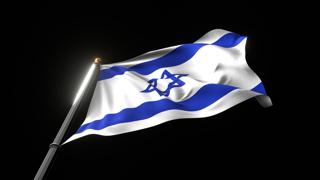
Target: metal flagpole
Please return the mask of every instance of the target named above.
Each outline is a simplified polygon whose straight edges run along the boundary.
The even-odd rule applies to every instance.
[[[58,148],[60,147],[62,139],[64,136],[76,111],[79,106],[79,105],[84,94],[87,89],[88,84],[90,84],[93,75],[95,70],[100,68],[101,59],[100,58],[96,58],[93,63],[82,83],[78,91],[72,106],[69,111],[62,125],[53,142],[49,145],[49,149],[46,156],[43,161],[34,179],[35,180],[42,180],[54,156]]]

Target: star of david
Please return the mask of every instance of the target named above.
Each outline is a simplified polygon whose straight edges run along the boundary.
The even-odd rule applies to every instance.
[[[181,87],[186,84],[180,78],[184,76],[187,76],[187,74],[171,74],[169,71],[165,70],[164,70],[160,78],[155,78],[148,81],[149,84],[147,88],[141,92],[147,93],[155,91],[161,96],[169,96],[170,92],[171,89],[177,87]]]

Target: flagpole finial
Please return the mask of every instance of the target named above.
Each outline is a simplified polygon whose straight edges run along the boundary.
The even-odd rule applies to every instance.
[[[97,64],[101,64],[102,61],[101,58],[97,57],[96,59],[95,57],[94,63]]]

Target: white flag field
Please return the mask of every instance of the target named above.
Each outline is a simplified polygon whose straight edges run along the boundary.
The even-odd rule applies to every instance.
[[[98,79],[90,105],[85,120],[75,134],[68,139],[65,143],[91,134],[106,136],[111,136],[143,129],[158,125],[165,122],[176,119],[197,118],[208,117],[224,111],[254,96],[263,107],[267,107],[272,105],[270,98],[267,95],[262,82],[253,70],[248,66],[245,56],[245,49],[247,37],[243,36],[228,31],[216,29],[209,32],[193,43],[174,46],[149,52],[123,62],[101,65]]]

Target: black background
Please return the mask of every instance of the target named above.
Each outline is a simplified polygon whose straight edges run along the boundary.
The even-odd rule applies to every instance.
[[[110,137],[88,136],[72,142],[62,147],[47,175],[46,179],[76,179],[169,178],[193,178],[197,179],[214,178],[218,176],[272,177],[279,172],[283,171],[282,167],[286,159],[282,148],[285,143],[277,115],[280,111],[279,105],[278,84],[276,77],[277,57],[274,50],[274,21],[270,16],[271,10],[264,4],[254,6],[246,1],[238,3],[222,3],[212,2],[208,3],[192,2],[175,3],[161,2],[151,2],[142,4],[122,2],[115,6],[109,2],[97,4],[93,3],[55,4],[31,4],[18,6],[16,17],[12,23],[14,38],[19,42],[15,46],[16,70],[14,75],[16,83],[14,87],[15,98],[14,115],[23,129],[22,134],[18,134],[20,143],[26,147],[17,163],[21,173],[17,174],[25,179],[33,178],[48,150],[48,145],[52,142],[70,107],[78,87],[95,57],[101,57],[104,64],[125,60],[151,50],[195,41],[210,30],[220,28],[248,36],[246,51],[248,64],[262,80],[268,93],[273,100],[274,106],[266,109],[262,108],[253,98],[213,117],[198,119],[187,119],[171,121],[158,126],[130,133]],[[77,129],[84,119],[93,91],[92,87],[80,107],[66,138],[70,137]]]

